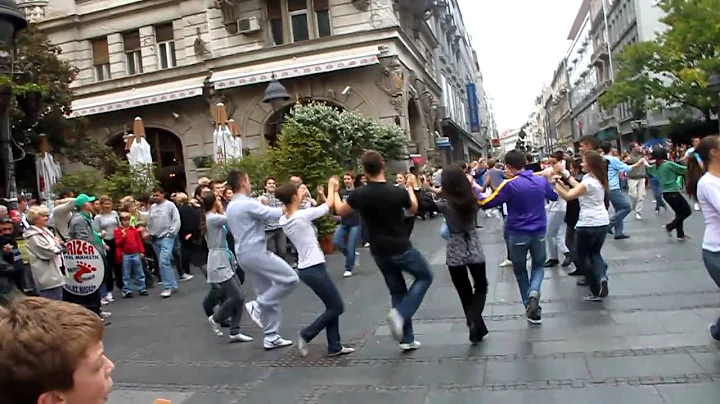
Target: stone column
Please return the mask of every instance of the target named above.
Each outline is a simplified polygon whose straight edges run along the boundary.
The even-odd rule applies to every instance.
[[[158,67],[157,51],[155,38],[154,27],[152,26],[147,26],[139,28],[139,33],[141,45],[141,51],[143,67],[143,71],[146,73],[156,71]]]
[[[126,64],[122,34],[118,33],[114,33],[107,36],[109,57],[111,78],[117,78],[127,76]]]

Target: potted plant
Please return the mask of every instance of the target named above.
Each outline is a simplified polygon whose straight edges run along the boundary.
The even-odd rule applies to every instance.
[[[338,223],[335,217],[326,216],[315,221],[314,223],[317,229],[318,233],[318,239],[322,250],[324,254],[329,255],[334,253],[333,236]]]
[[[192,158],[192,160],[195,165],[197,169],[210,169],[213,163],[213,159],[211,155],[199,155],[201,156],[196,156]]]

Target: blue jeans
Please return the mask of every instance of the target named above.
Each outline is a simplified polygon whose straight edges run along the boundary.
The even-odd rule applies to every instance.
[[[433,277],[428,264],[424,258],[418,251],[412,248],[401,254],[393,256],[380,256],[374,255],[374,259],[384,278],[391,296],[392,306],[397,310],[404,320],[403,337],[400,343],[410,343],[414,341],[414,335],[412,325],[412,317],[419,307],[427,291],[432,283]],[[402,272],[410,273],[415,279],[409,289],[408,289]]]
[[[624,195],[620,189],[612,189],[607,191],[608,193],[609,199],[615,211],[613,216],[610,221],[610,227],[614,228],[616,237],[624,234],[624,225],[623,221],[627,215],[631,212],[631,205],[629,199]]]
[[[528,305],[530,292],[536,292],[539,301],[541,287],[544,275],[544,266],[546,258],[545,233],[527,233],[508,230],[509,256],[520,292],[523,303],[526,308]],[[528,252],[530,253],[531,259],[531,270],[529,279],[526,264]]]
[[[298,274],[300,280],[308,286],[321,299],[325,306],[325,311],[308,326],[299,332],[301,337],[308,342],[315,338],[325,328],[327,337],[328,349],[328,353],[333,354],[342,351],[341,340],[339,330],[339,317],[344,311],[344,307],[342,299],[336,286],[328,274],[324,262],[307,268],[299,269]]]
[[[653,177],[650,177],[650,182],[653,192],[654,197],[656,201],[656,205],[655,209],[658,210],[662,207],[662,208],[666,208],[666,205],[663,199],[661,186],[657,178]]]
[[[153,248],[158,258],[159,263],[158,264],[159,267],[164,289],[178,289],[178,282],[172,267],[172,259],[176,237],[172,236],[160,238],[154,238],[152,241]]]
[[[595,227],[580,227],[576,228],[576,236],[578,240],[583,240],[577,244],[577,262],[581,274],[585,275],[589,287],[591,292],[594,296],[598,296],[600,292],[602,279],[607,277],[607,265],[602,257],[601,252],[607,233],[607,226],[599,226]]]
[[[350,271],[353,269],[356,259],[356,249],[361,230],[359,225],[352,226],[341,224],[336,228],[333,239],[333,242],[336,247],[345,257],[345,270]],[[347,243],[345,243],[345,238],[347,235]]]
[[[131,278],[134,278],[135,284],[139,293],[146,292],[145,276],[142,263],[142,260],[139,253],[135,254],[122,254],[122,261],[123,286],[122,290],[123,294],[127,294],[132,293]]]

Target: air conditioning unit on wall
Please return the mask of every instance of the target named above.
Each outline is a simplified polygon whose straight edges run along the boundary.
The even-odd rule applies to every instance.
[[[248,34],[257,32],[261,31],[261,25],[259,19],[256,17],[248,17],[250,18],[237,19],[237,32],[241,34]]]

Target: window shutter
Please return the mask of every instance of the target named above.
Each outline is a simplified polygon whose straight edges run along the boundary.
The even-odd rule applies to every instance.
[[[107,37],[103,37],[92,40],[92,44],[93,64],[96,65],[109,64],[109,55]]]
[[[124,45],[124,49],[126,52],[131,51],[139,50],[141,48],[140,43],[139,31],[135,31],[137,32],[125,33],[123,36]]]
[[[314,11],[319,12],[317,11],[322,11],[330,9],[329,8],[329,0],[314,0]]]
[[[267,0],[267,16],[268,20],[282,19],[282,13],[281,0]]]
[[[308,9],[307,8],[307,0],[288,0],[288,11],[291,12]]]
[[[156,42],[160,43],[161,42],[171,41],[174,39],[174,35],[172,23],[166,23],[168,24],[159,25],[155,27]]]

